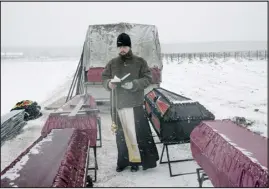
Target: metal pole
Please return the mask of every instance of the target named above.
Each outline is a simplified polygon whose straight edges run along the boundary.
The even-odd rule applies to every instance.
[[[117,104],[117,100],[116,99],[118,98],[114,97],[117,95],[113,93],[117,90],[112,88],[112,100],[111,98],[112,102],[112,108],[111,106],[112,110],[112,121],[111,130],[114,135],[117,129],[117,106],[116,108]],[[116,98],[115,100],[115,104],[114,103],[114,98]],[[114,110],[114,105],[115,107],[115,108]],[[115,112],[116,110],[116,114]],[[116,104],[116,107],[115,105]]]

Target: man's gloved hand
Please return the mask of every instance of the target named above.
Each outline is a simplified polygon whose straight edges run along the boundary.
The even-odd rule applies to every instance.
[[[129,90],[133,88],[133,82],[127,82],[121,85],[121,87],[125,89],[129,89]]]

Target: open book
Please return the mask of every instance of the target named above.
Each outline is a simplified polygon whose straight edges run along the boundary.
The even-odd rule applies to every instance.
[[[116,83],[120,83],[126,79],[130,74],[129,72],[128,75],[127,73],[124,77],[120,78],[116,77],[118,76],[114,76],[114,77],[115,78],[111,79],[111,83],[118,84]]]

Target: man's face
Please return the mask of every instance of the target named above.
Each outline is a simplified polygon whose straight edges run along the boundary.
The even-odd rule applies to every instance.
[[[130,48],[129,46],[121,46],[119,47],[118,48],[119,52],[121,55],[125,55],[126,54],[129,52]]]

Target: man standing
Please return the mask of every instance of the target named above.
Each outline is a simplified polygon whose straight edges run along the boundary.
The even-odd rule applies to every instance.
[[[116,138],[118,153],[117,167],[116,171],[119,172],[123,171],[127,166],[131,166],[131,171],[137,171],[139,165],[142,165],[143,170],[156,167],[156,163],[159,159],[158,152],[152,136],[149,124],[143,108],[144,96],[144,89],[150,85],[152,77],[147,63],[144,59],[133,54],[131,48],[131,38],[125,33],[121,33],[117,39],[117,45],[119,52],[119,56],[109,61],[102,74],[103,85],[107,90],[111,91],[110,100],[114,106],[111,107],[114,113],[112,116],[113,120],[116,120],[117,129],[116,132]],[[114,84],[110,81],[116,76],[121,78],[128,74],[130,74],[121,84],[120,86]]]

